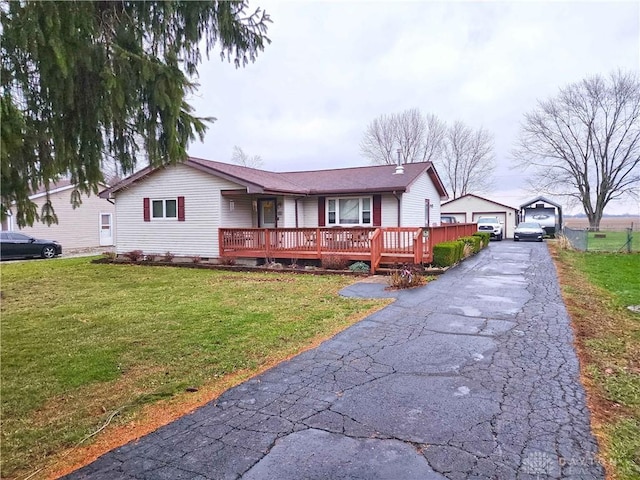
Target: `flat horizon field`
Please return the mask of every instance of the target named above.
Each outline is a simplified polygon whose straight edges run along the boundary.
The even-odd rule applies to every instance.
[[[640,215],[629,215],[627,216],[604,216],[601,221],[600,226],[600,230],[618,230],[622,231],[630,227],[633,223],[633,231],[640,231]],[[587,217],[564,217],[564,225],[570,228],[578,229],[590,227]]]

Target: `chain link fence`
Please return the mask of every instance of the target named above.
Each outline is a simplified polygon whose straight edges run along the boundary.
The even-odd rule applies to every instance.
[[[586,251],[587,249],[588,241],[587,237],[588,231],[583,229],[574,229],[567,227],[563,227],[562,232],[563,236],[567,239],[573,248],[580,251]]]
[[[634,229],[633,223],[631,226],[623,230],[610,228],[602,228],[597,231],[591,231],[588,229],[580,229],[570,228],[565,226],[562,230],[562,234],[571,244],[574,249],[581,251],[606,252],[622,252],[627,253],[640,252],[640,232]]]

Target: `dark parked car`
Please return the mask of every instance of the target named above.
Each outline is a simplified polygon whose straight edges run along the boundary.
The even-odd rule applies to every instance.
[[[3,231],[0,234],[0,260],[33,257],[52,258],[62,254],[62,247],[57,241],[37,239],[20,233]]]
[[[514,241],[524,240],[528,239],[535,240],[541,242],[543,241],[543,237],[545,233],[544,229],[540,225],[539,223],[533,222],[521,222],[514,231]]]
[[[459,223],[456,218],[457,217],[453,216],[442,215],[441,218],[441,224],[448,224],[455,223]]]

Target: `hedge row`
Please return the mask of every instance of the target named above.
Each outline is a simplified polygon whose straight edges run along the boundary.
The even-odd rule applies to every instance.
[[[472,250],[473,253],[477,253],[481,250],[483,241],[481,237],[479,236],[475,236],[471,235],[473,236],[468,236],[459,238],[458,240],[462,241],[463,243],[468,245],[471,246]]]
[[[453,265],[462,260],[464,253],[464,245],[467,244],[471,246],[474,253],[478,252],[489,244],[490,238],[490,234],[483,232],[477,232],[470,236],[462,237],[457,240],[444,242],[434,245],[433,252],[433,265],[440,267],[444,267]]]
[[[488,246],[490,242],[491,234],[486,232],[476,232],[472,234],[472,236],[479,237],[482,239],[482,248]]]
[[[464,242],[458,240],[450,241],[444,242],[434,245],[433,250],[433,263],[435,266],[442,267],[453,265],[461,260],[463,256]]]

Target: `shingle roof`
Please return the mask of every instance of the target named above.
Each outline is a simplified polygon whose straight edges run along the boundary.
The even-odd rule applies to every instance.
[[[431,162],[412,163],[404,165],[404,174],[394,174],[396,165],[371,166],[295,172],[273,172],[220,162],[191,157],[184,162],[184,164],[205,172],[222,177],[246,187],[248,193],[273,193],[307,195],[335,194],[357,192],[404,192],[422,173],[427,172],[441,195],[446,198],[447,193]],[[100,193],[105,196],[118,191],[152,173],[157,169],[148,167]]]
[[[42,197],[46,195],[47,193],[52,194],[68,190],[74,188],[76,184],[72,183],[71,179],[62,179],[51,183],[47,189],[43,184],[34,193],[30,194],[29,198],[33,200],[34,199]],[[100,182],[98,184],[101,188],[108,187],[108,184]]]
[[[44,185],[40,185],[37,191],[34,192],[30,195],[35,196],[47,193],[47,191],[52,192],[59,189],[64,189],[73,186],[72,182],[68,179],[62,179],[55,182],[50,183],[49,187],[47,189]]]

